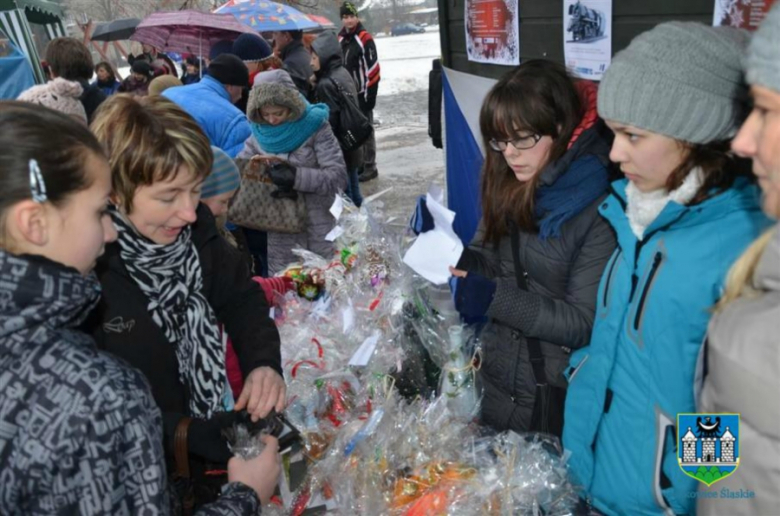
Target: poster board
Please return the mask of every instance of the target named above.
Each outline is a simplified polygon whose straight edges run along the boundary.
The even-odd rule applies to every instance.
[[[600,80],[611,62],[612,46],[612,0],[563,0],[563,16],[564,28],[563,32],[565,65],[577,77],[596,81]]]
[[[715,0],[715,5],[713,19],[713,26],[730,26],[749,30],[753,31],[757,29],[776,0]]]
[[[465,35],[468,60],[483,63],[506,65],[518,65],[520,60],[519,21],[518,0],[465,0],[464,5]]]

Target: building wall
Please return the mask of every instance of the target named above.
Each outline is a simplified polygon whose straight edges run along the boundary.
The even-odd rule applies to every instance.
[[[711,25],[715,0],[613,0],[613,16],[612,31],[613,53],[625,48],[633,37],[659,23],[672,20],[699,21]],[[520,9],[520,37],[521,61],[536,58],[547,58],[563,63],[563,34],[564,28],[562,0],[518,0]],[[464,18],[464,0],[438,0],[441,26],[440,33],[444,65],[453,69],[485,77],[498,78],[512,67],[469,62],[466,53]]]

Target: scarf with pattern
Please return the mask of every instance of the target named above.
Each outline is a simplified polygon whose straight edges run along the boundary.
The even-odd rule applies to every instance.
[[[201,265],[195,246],[191,239],[192,231],[191,226],[185,227],[175,242],[167,245],[157,244],[138,234],[132,225],[117,211],[112,211],[113,222],[117,232],[121,258],[128,272],[148,300],[147,308],[155,324],[161,328],[169,342],[176,346],[180,382],[188,388],[190,416],[206,418],[223,408],[223,399],[228,394],[225,364],[225,346],[221,337],[215,313],[201,291],[203,284]]]

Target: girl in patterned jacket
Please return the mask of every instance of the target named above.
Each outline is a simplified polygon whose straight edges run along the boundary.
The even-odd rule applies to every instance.
[[[170,508],[163,454],[160,412],[142,375],[126,363],[98,350],[90,337],[76,329],[99,300],[101,288],[92,270],[105,245],[117,238],[106,208],[111,190],[110,170],[102,147],[84,125],[67,116],[41,106],[17,102],[0,102],[0,146],[0,218],[3,227],[0,242],[0,391],[0,514],[169,514]],[[269,441],[267,452],[252,461],[235,460],[229,465],[231,479],[220,501],[203,509],[202,515],[246,514],[259,508],[258,493],[265,497],[275,484],[266,475],[278,471],[275,441]]]

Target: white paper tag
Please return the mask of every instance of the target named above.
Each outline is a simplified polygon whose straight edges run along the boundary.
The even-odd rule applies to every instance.
[[[357,366],[359,367],[366,366],[374,352],[379,341],[381,334],[379,331],[375,331],[372,335],[365,340],[351,358],[349,362],[349,366]]]
[[[417,273],[433,283],[439,285],[445,284],[450,277],[449,266],[455,266],[463,253],[463,245],[460,239],[455,233],[452,226],[456,214],[442,205],[435,199],[438,197],[443,200],[443,192],[433,184],[426,198],[427,207],[434,221],[434,229],[419,235],[417,239],[404,256],[403,261]]]
[[[332,242],[334,241],[341,236],[345,232],[344,228],[338,225],[337,224],[325,237],[326,241]]]
[[[330,208],[330,212],[337,221],[338,221],[344,209],[343,200],[341,196],[337,194],[335,198],[334,202]]]
[[[350,299],[349,306],[344,308],[342,312],[343,329],[343,333],[347,336],[354,326],[355,314],[354,308]]]

